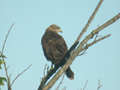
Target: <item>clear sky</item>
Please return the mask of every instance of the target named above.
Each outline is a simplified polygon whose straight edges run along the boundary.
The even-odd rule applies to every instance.
[[[38,86],[39,86],[40,80],[43,75],[43,69],[46,64],[50,65],[50,62],[47,62],[43,54],[41,43],[41,38],[47,27],[52,24],[57,24],[62,28],[63,32],[61,35],[64,37],[69,48],[71,46],[90,16],[97,4],[98,4],[99,0],[0,0],[0,46],[1,48],[4,38],[4,37],[12,23],[15,23],[15,25],[11,32],[6,45],[5,54],[8,58],[6,59],[8,67],[9,74],[11,75],[11,80],[13,80],[15,76],[29,65],[32,64],[32,67],[19,78],[15,83],[12,90],[37,90]],[[89,48],[85,55],[76,58],[71,67],[75,74],[75,79],[71,81],[65,77],[64,81],[61,87],[62,90],[65,86],[67,90],[79,90],[83,87],[86,80],[88,80],[88,84],[86,90],[96,90],[98,82],[100,79],[103,85],[102,90],[120,90],[119,84],[120,82],[120,69],[119,71],[120,65],[120,30],[120,20],[119,20],[113,24],[105,29],[105,31],[102,31],[101,35],[105,35],[111,33],[112,35],[111,37]],[[97,15],[89,28],[88,32],[94,29],[120,12],[120,0],[104,0],[104,1]],[[6,87],[2,87],[2,90],[6,90]],[[56,84],[52,90],[58,85]],[[0,74],[4,75],[3,74],[3,70]]]

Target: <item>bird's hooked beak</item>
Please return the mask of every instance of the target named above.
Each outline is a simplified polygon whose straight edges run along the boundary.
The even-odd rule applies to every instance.
[[[60,33],[64,32],[60,29],[57,29],[57,32],[62,32]]]

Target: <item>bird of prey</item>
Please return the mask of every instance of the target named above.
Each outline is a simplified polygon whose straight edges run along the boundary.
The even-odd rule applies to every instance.
[[[67,46],[64,39],[60,34],[59,36],[59,32],[62,32],[61,28],[58,26],[54,24],[53,24],[49,26],[46,30],[41,40],[43,50],[44,54],[44,55],[48,61],[51,61],[53,65],[57,66],[64,60],[63,58],[68,50]],[[65,73],[68,78],[72,80],[74,79],[74,74],[71,69],[69,66]]]

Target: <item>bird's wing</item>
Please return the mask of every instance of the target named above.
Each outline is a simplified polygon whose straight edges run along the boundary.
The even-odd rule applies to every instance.
[[[48,49],[49,49],[48,52],[49,50],[49,55],[51,55],[51,61],[55,64],[59,64],[67,51],[67,46],[63,38],[58,38],[60,39],[53,39],[48,42],[48,46],[49,44]]]

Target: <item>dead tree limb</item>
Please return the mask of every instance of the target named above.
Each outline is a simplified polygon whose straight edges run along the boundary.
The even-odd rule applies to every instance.
[[[89,19],[87,23],[84,28],[83,28],[76,41],[74,42],[80,41],[80,40],[83,35],[87,30],[89,26],[94,18],[101,5],[103,1],[104,0],[100,0],[97,6],[92,14]]]
[[[96,29],[93,30],[89,35],[85,37],[85,40],[84,38],[82,42],[81,40],[81,42],[77,48],[78,49],[76,49],[72,52],[70,57],[67,62],[55,75],[47,84],[43,89],[43,90],[47,90],[53,86],[58,79],[64,72],[65,70],[66,72],[66,70],[72,63],[75,59],[83,50],[90,47],[98,42],[100,42],[100,41],[105,39],[109,37],[110,35],[109,33],[108,35],[101,37],[103,38],[96,39],[98,40],[91,42],[93,43],[88,44],[86,43],[91,39],[98,33],[109,25],[110,25],[116,21],[120,18],[120,14],[119,14],[115,16],[111,19],[107,21],[107,22],[100,26]],[[84,46],[87,44],[86,48]]]
[[[80,45],[79,42],[80,40],[83,35],[87,30],[90,24],[94,18],[97,12],[100,7],[100,4],[101,6],[103,0],[100,0],[100,1],[95,9],[93,13],[89,19],[87,23],[79,35],[75,42],[69,50],[70,51],[68,51],[70,55],[69,56],[66,61],[68,63],[61,64],[65,66],[62,66],[62,67],[54,76],[46,85],[46,83],[48,79],[48,78],[46,79],[47,74],[44,78],[43,76],[43,80],[42,80],[38,90],[47,90],[51,88],[58,79],[64,72],[64,70],[65,72],[67,68],[71,65],[74,60],[79,54],[85,50],[86,50],[90,47],[98,42],[100,42],[100,41],[105,39],[111,36],[109,35],[111,34],[109,34],[97,39],[96,37],[95,40],[93,42],[89,43],[87,42],[92,39],[93,39],[93,37],[99,33],[101,31],[108,26],[112,24],[120,18],[120,14],[117,15],[112,18],[97,28],[93,30],[92,31],[92,32],[85,37],[80,43]],[[75,47],[79,44],[79,46],[77,48]],[[55,70],[54,74],[56,72]],[[51,76],[53,74],[52,72]],[[76,43],[77,41],[77,45]]]

